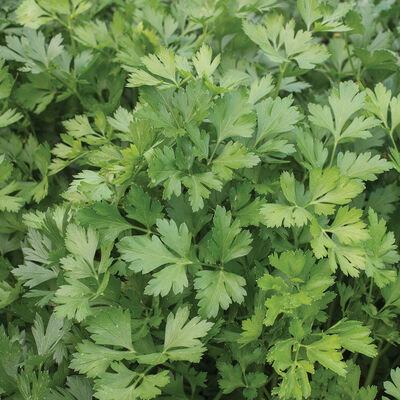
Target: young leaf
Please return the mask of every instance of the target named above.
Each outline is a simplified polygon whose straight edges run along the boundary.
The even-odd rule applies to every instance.
[[[206,348],[199,339],[200,338],[204,337],[214,324],[200,319],[198,316],[188,321],[189,315],[189,309],[185,307],[178,309],[175,316],[171,313],[168,315],[165,332],[165,337],[163,351],[171,360],[184,360],[192,362],[199,362]]]
[[[194,283],[194,286],[197,291],[196,298],[199,299],[200,313],[202,315],[209,318],[217,315],[219,308],[226,310],[232,302],[242,303],[246,294],[246,290],[242,287],[246,285],[246,280],[242,277],[233,273],[222,271],[208,271],[204,270],[197,273]]]
[[[91,337],[96,344],[120,347],[133,351],[131,333],[131,318],[128,310],[125,311],[119,308],[112,307],[101,312],[88,320],[88,325],[87,330],[91,333]]]

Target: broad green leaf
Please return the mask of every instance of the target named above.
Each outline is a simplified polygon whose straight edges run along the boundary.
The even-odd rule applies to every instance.
[[[321,339],[307,346],[306,347],[307,356],[311,362],[318,362],[325,367],[330,369],[339,375],[343,377],[346,373],[346,364],[342,360],[342,355],[340,351],[340,343],[339,339],[337,335],[324,335]]]
[[[128,204],[127,208],[126,206],[127,217],[139,222],[149,229],[155,224],[158,218],[163,218],[162,207],[159,201],[152,201],[150,197],[140,186],[135,185],[131,187],[131,189],[126,197]]]
[[[112,307],[97,314],[88,321],[87,330],[90,332],[92,340],[97,344],[121,347],[133,351],[131,333],[131,318],[128,310],[125,311],[119,308]]]
[[[74,353],[69,367],[82,374],[86,374],[90,379],[98,376],[106,371],[112,363],[119,360],[128,359],[128,360],[134,358],[129,352],[113,350],[106,347],[97,345],[87,340],[85,340],[76,346],[78,352]]]
[[[151,238],[144,235],[123,238],[118,244],[118,248],[122,256],[122,259],[130,263],[129,268],[136,272],[149,273],[161,266],[166,266],[154,275],[146,288],[146,293],[154,295],[160,294],[164,295],[168,294],[171,288],[177,293],[181,293],[188,284],[186,273],[186,267],[196,261],[191,254],[191,236],[185,224],[183,224],[178,228],[174,221],[158,220],[157,225],[161,235],[162,241],[154,234]]]
[[[198,316],[188,321],[189,315],[189,309],[185,307],[178,309],[174,316],[171,312],[168,316],[165,331],[165,337],[163,351],[172,360],[184,360],[192,362],[199,362],[206,348],[199,339],[200,338],[204,337],[211,328],[213,324],[200,319]]]
[[[210,78],[214,72],[217,68],[220,62],[220,55],[217,55],[212,61],[212,51],[210,47],[203,45],[193,58],[192,61],[195,68],[198,76],[201,77],[206,76],[204,77]]]
[[[38,29],[42,25],[46,24],[54,19],[45,11],[37,4],[35,0],[24,0],[22,4],[20,4],[16,11],[17,20],[21,24],[34,29]]]
[[[310,30],[311,25],[317,20],[321,18],[322,14],[320,10],[319,9],[319,4],[318,0],[298,0],[297,2],[297,6],[300,13],[307,27],[307,30]]]
[[[218,370],[221,377],[218,381],[218,384],[224,394],[228,394],[232,392],[236,389],[242,387],[247,387],[243,380],[242,371],[239,364],[233,365],[221,361],[217,363]]]
[[[188,190],[190,202],[192,209],[196,212],[204,207],[204,199],[208,199],[211,193],[210,189],[220,191],[222,187],[222,182],[216,177],[214,173],[210,172],[205,172],[203,173],[186,176],[182,178],[182,182]]]
[[[168,384],[170,380],[167,369],[155,374],[141,374],[135,371],[128,369],[123,363],[113,363],[112,368],[116,373],[106,372],[100,375],[100,379],[96,380],[95,388],[96,392],[95,397],[101,400],[112,400],[119,398],[129,400],[138,400],[136,399],[149,400],[155,398],[161,394],[161,390],[160,389]]]
[[[337,165],[340,171],[340,174],[351,178],[355,178],[367,181],[373,181],[377,179],[377,175],[389,170],[391,166],[389,162],[383,158],[381,158],[377,155],[373,156],[369,153],[362,153],[358,155],[349,151],[337,154]]]
[[[206,317],[216,317],[220,308],[226,311],[232,302],[242,303],[246,294],[246,290],[243,288],[246,283],[245,279],[239,275],[221,270],[219,271],[208,271],[204,270],[197,273],[194,283],[194,286],[197,292],[196,297],[199,301],[200,313]]]
[[[6,127],[19,121],[23,116],[21,113],[17,112],[17,110],[13,109],[8,109],[8,110],[1,114],[0,117],[0,128]]]
[[[272,14],[266,18],[265,25],[254,25],[248,22],[243,23],[244,31],[252,41],[256,43],[267,56],[272,61],[280,64],[287,63],[291,60],[296,61],[300,69],[313,69],[316,65],[325,61],[329,56],[328,52],[323,46],[313,43],[311,32],[300,30],[295,31],[295,22],[292,18],[285,26],[283,17],[276,14]]]
[[[394,397],[396,400],[400,400],[400,368],[397,368],[390,371],[390,375],[391,381],[385,381],[384,383],[385,393],[389,395]],[[385,397],[383,397],[384,400],[388,399]]]
[[[257,104],[255,107],[257,114],[258,125],[256,139],[256,145],[266,139],[271,139],[282,133],[289,132],[294,128],[295,124],[301,120],[301,115],[295,106],[293,106],[293,98],[289,96],[282,99],[278,97],[275,99],[269,98]]]
[[[117,208],[117,207],[104,202],[96,202],[91,206],[86,208],[82,208],[78,210],[76,217],[80,224],[86,227],[94,227],[99,231],[104,233],[104,239],[114,239],[122,232],[129,229],[132,229],[132,225],[121,216]]]
[[[332,89],[329,99],[330,107],[317,104],[309,104],[309,110],[311,114],[309,118],[312,123],[329,131],[334,137],[335,142],[337,143],[351,139],[366,138],[371,136],[369,130],[380,123],[372,117],[366,118],[362,116],[356,116],[354,119],[350,120],[352,116],[363,108],[365,104],[365,92],[360,92],[356,84],[352,81],[340,82],[338,88]]]
[[[254,116],[251,112],[251,108],[243,94],[239,91],[234,91],[236,92],[226,94],[225,96],[217,101],[210,114],[209,119],[216,129],[217,139],[217,145],[228,138],[241,137],[251,137],[253,133],[254,123]]]
[[[213,172],[223,180],[231,180],[233,174],[232,170],[244,168],[250,168],[258,164],[260,160],[258,156],[253,153],[247,151],[246,148],[237,142],[228,142],[223,149],[216,159],[213,160]]]
[[[386,223],[384,219],[378,219],[378,215],[371,209],[369,209],[368,214],[369,225],[368,229],[370,238],[365,243],[365,249],[367,254],[365,271],[367,276],[371,277],[379,287],[385,286],[396,279],[396,271],[392,269],[386,269],[386,265],[391,265],[396,263],[400,260],[400,256],[397,251],[397,247],[395,243],[395,238],[392,232],[387,232]]]
[[[173,53],[162,47],[157,55],[158,56],[151,54],[142,58],[143,63],[150,72],[175,83],[177,83],[175,73],[175,58]]]
[[[225,264],[234,259],[247,255],[251,249],[250,245],[252,241],[251,236],[249,232],[240,228],[240,221],[236,219],[232,221],[232,217],[231,212],[227,211],[221,206],[217,206],[214,216],[212,230],[205,236],[200,245],[200,255],[211,263],[218,263]]]
[[[369,357],[376,357],[377,353],[376,346],[372,342],[373,340],[370,336],[371,333],[369,329],[358,321],[345,320],[341,320],[327,331],[327,333],[332,334],[336,334],[339,342],[342,347],[354,353],[360,353],[365,355]]]

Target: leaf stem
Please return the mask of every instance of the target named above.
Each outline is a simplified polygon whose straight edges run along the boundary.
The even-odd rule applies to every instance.
[[[272,400],[272,397],[270,393],[268,392],[266,387],[264,385],[263,390],[263,392],[268,399],[271,400]]]
[[[334,141],[334,145],[333,147],[330,161],[329,166],[330,167],[332,166],[333,162],[337,147],[338,143],[338,141],[336,140]]]
[[[345,46],[349,61],[352,71],[356,79],[358,84],[361,89],[364,89],[364,86],[361,81],[361,75],[359,70],[358,72],[353,62],[352,56],[350,50],[348,39],[348,35],[346,32],[344,36],[345,40]]]
[[[211,154],[209,160],[208,159],[207,165],[211,165],[210,164],[212,161],[218,148],[221,143],[220,139],[219,141],[218,139],[212,153]]]
[[[214,397],[214,400],[219,400],[222,396],[223,395],[222,391],[218,391],[220,392]]]
[[[386,344],[382,349],[382,342],[378,347],[377,354],[375,358],[372,361],[369,368],[366,380],[364,386],[366,387],[371,386],[372,382],[373,383],[377,367],[381,356],[388,350],[391,345],[390,343],[386,343]]]
[[[280,72],[275,90],[273,97],[273,99],[276,99],[277,95],[278,96],[282,82],[282,80],[284,76],[285,71],[287,67],[288,63],[285,63],[280,66]]]

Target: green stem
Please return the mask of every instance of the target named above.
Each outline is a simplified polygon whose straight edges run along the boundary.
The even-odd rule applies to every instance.
[[[71,44],[73,55],[76,56],[77,54],[77,50],[75,41],[73,35],[72,19],[70,16],[68,19],[68,23],[67,28],[69,33]]]
[[[393,144],[395,149],[396,149],[397,152],[398,150],[398,149],[394,139],[393,134],[394,133],[393,130],[390,130],[389,133],[389,135]]]
[[[382,342],[378,347],[377,354],[375,358],[372,361],[369,368],[366,380],[364,385],[365,387],[369,386],[373,383],[377,367],[381,356],[389,349],[391,345],[390,343],[386,343],[386,344],[382,349]]]
[[[371,301],[373,288],[373,280],[371,279],[369,287],[368,298],[369,301]]]
[[[356,70],[355,66],[353,62],[352,56],[350,50],[348,39],[348,35],[347,32],[344,36],[345,40],[345,46],[349,61],[351,68],[353,73],[356,78],[357,82],[362,89],[364,88],[364,86],[361,81],[360,72]]]
[[[223,394],[221,390],[214,398],[214,400],[219,400],[222,396]]]
[[[335,308],[336,298],[330,303],[329,307],[327,324],[326,325],[327,329],[329,329],[332,321],[333,315]]]
[[[134,388],[136,388],[139,383],[146,375],[154,366],[149,366],[144,372],[140,374],[140,375],[136,380],[133,385]]]
[[[263,392],[268,399],[271,400],[272,400],[272,397],[270,393],[268,392],[266,387],[263,387]]]
[[[332,166],[333,162],[337,147],[338,143],[335,139],[334,145],[333,147],[330,161],[329,166],[330,167]]]
[[[280,66],[280,72],[277,83],[275,91],[273,97],[274,99],[278,96],[280,89],[283,77],[288,64],[286,63],[284,63],[284,64]]]
[[[220,144],[222,142],[219,140],[217,140],[216,144],[207,163],[207,165],[210,165]]]
[[[380,357],[380,345],[378,348],[378,352],[376,356],[372,361],[369,368],[366,380],[364,386],[367,387],[371,385],[374,379],[377,367]]]

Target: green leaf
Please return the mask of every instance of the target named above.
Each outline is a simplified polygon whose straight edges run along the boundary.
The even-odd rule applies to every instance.
[[[223,207],[217,205],[213,220],[213,228],[203,239],[200,245],[200,253],[202,257],[212,263],[220,262],[221,264],[225,264],[234,259],[247,255],[251,249],[250,245],[252,241],[251,236],[249,232],[240,228],[240,221],[236,219],[232,221],[232,216],[230,211],[226,211]]]
[[[36,314],[34,324],[32,328],[32,333],[35,340],[37,351],[39,355],[46,354],[52,352],[68,330],[69,326],[64,320],[56,317],[56,314],[52,313],[45,330],[43,321],[39,314]]]
[[[172,149],[165,147],[163,150],[155,149],[149,161],[148,159],[149,164],[148,173],[153,185],[157,185],[163,182],[164,188],[164,198],[170,199],[174,193],[178,197],[181,193],[181,174],[175,163],[175,155]]]
[[[330,107],[317,104],[309,104],[309,110],[311,114],[309,120],[314,124],[329,131],[334,137],[336,143],[359,138],[365,139],[371,136],[370,129],[378,125],[378,121],[371,117],[366,118],[362,116],[358,116],[350,121],[350,118],[364,107],[365,103],[365,92],[360,93],[357,85],[353,81],[340,82],[338,88],[332,89],[329,99]]]
[[[372,157],[371,153],[362,153],[357,155],[348,151],[346,152],[337,154],[337,165],[340,171],[340,174],[352,178],[356,178],[365,181],[373,181],[377,179],[377,174],[380,174],[391,169],[390,163],[383,158],[381,158],[377,155]]]
[[[172,288],[175,293],[181,293],[188,284],[186,273],[187,265],[193,264],[195,261],[190,253],[191,249],[191,236],[185,224],[183,224],[178,228],[173,220],[169,221],[164,219],[157,222],[157,226],[161,235],[162,241],[154,234],[151,239],[147,236],[136,236],[123,238],[118,244],[118,248],[122,256],[122,259],[130,263],[129,268],[136,272],[149,273],[161,266],[168,265],[154,275],[152,279],[146,288],[146,294],[159,295],[157,294],[167,295]]]
[[[396,270],[389,270],[385,268],[387,264],[391,265],[396,263],[400,260],[400,256],[397,251],[397,247],[395,243],[395,238],[393,232],[387,232],[386,223],[384,219],[379,220],[377,214],[370,208],[368,212],[369,228],[369,234],[370,238],[365,242],[365,249],[367,253],[365,272],[367,276],[371,277],[380,288],[385,286],[396,279]]]
[[[95,343],[101,345],[108,345],[126,348],[127,349],[133,351],[131,333],[131,318],[128,310],[125,311],[119,308],[112,307],[97,314],[88,321],[87,329]]]
[[[390,376],[392,381],[385,381],[384,383],[385,393],[389,395],[394,397],[396,400],[400,400],[400,368],[395,368],[397,369],[392,369],[390,372]],[[386,398],[382,398],[384,399],[386,400]]]
[[[24,2],[18,7],[16,11],[17,21],[21,24],[34,29],[38,29],[42,25],[46,24],[54,19],[37,4],[35,0],[24,0]]]
[[[168,384],[170,380],[167,369],[156,374],[141,374],[135,371],[131,371],[121,363],[113,363],[112,368],[116,373],[104,372],[96,382],[95,387],[96,392],[95,397],[101,400],[114,400],[118,398],[129,400],[138,400],[136,399],[149,400],[155,398],[161,394],[161,390],[160,389]]]
[[[188,188],[190,203],[194,212],[198,211],[204,207],[204,199],[208,199],[211,193],[209,189],[214,189],[218,191],[222,190],[222,182],[216,178],[215,174],[211,172],[202,173],[186,176],[182,179],[182,183]]]
[[[196,53],[195,57],[193,57],[192,61],[195,68],[198,76],[201,77],[205,76],[206,78],[210,78],[213,74],[217,68],[220,63],[220,55],[217,55],[212,61],[212,52],[211,48],[203,44],[199,51]]]
[[[68,251],[74,255],[83,258],[88,264],[93,266],[93,262],[95,254],[97,249],[98,243],[98,237],[96,233],[93,229],[89,227],[87,231],[83,228],[79,226],[74,224],[70,224],[67,228],[66,236],[65,241],[65,245]]]
[[[233,174],[232,170],[244,168],[250,168],[258,164],[260,160],[258,156],[253,153],[247,151],[246,148],[237,142],[228,142],[224,147],[222,151],[217,158],[213,160],[213,172],[223,180],[231,180]]]
[[[267,74],[267,75],[258,80],[254,80],[250,87],[249,97],[248,101],[252,104],[255,104],[265,96],[266,96],[272,92],[274,88],[273,83],[272,84],[273,80],[272,74]]]
[[[242,322],[242,330],[241,336],[238,342],[242,344],[247,344],[258,339],[262,333],[264,317],[264,312],[263,308],[259,307],[255,309],[255,314],[251,318],[247,319]]]
[[[57,315],[62,318],[65,317],[71,319],[75,318],[77,321],[81,321],[90,315],[90,306],[89,301],[94,294],[91,289],[79,280],[70,278],[65,278],[66,284],[59,287],[55,293],[54,302],[57,303],[56,310]]]
[[[173,53],[162,47],[157,55],[152,54],[142,57],[142,62],[151,73],[166,79],[175,83],[177,83],[175,73],[175,58]]]
[[[307,30],[310,30],[311,25],[317,20],[321,18],[322,14],[320,10],[319,9],[319,4],[318,0],[298,0],[297,2],[297,6],[301,16],[306,24],[307,28]]]
[[[198,363],[206,349],[202,342],[198,339],[204,337],[214,324],[200,319],[199,317],[195,317],[188,321],[189,315],[189,308],[184,307],[178,309],[174,316],[171,312],[168,316],[165,331],[165,337],[163,351],[172,360],[184,360]]]
[[[99,231],[104,233],[104,239],[114,239],[122,232],[128,229],[132,229],[132,225],[121,216],[117,208],[117,207],[104,202],[97,202],[89,207],[79,209],[76,215],[76,217],[80,224],[86,227],[92,227]]]
[[[389,106],[392,96],[391,91],[386,89],[386,87],[381,83],[379,83],[375,86],[374,91],[368,88],[366,90],[367,96],[366,101],[366,107],[369,111],[373,113],[383,122],[384,126],[388,128],[388,112]]]
[[[340,343],[339,339],[337,335],[324,335],[321,339],[311,344],[306,347],[307,356],[311,362],[318,362],[325,367],[331,370],[343,377],[346,373],[346,364],[342,360],[342,355],[340,351]]]
[[[215,126],[217,137],[217,145],[228,138],[241,137],[251,137],[253,132],[254,124],[254,116],[251,112],[251,107],[244,96],[239,90],[231,93],[225,94],[223,98],[218,99],[209,116],[210,122]]]
[[[158,219],[163,217],[162,207],[159,201],[152,201],[149,195],[139,186],[133,185],[130,190],[126,197],[128,204],[127,208],[126,206],[127,217],[139,222],[145,226],[149,229],[155,224]]]
[[[290,132],[298,122],[303,118],[296,107],[292,106],[293,102],[293,98],[289,96],[282,99],[278,97],[275,99],[269,98],[257,104],[255,107],[257,114],[258,125],[256,139],[256,145],[266,139],[271,139],[282,133]]]
[[[42,72],[47,69],[54,60],[63,52],[64,48],[61,44],[63,40],[62,35],[58,34],[51,39],[48,45],[46,45],[45,38],[42,32],[29,29],[25,29],[19,39],[17,36],[7,36],[6,41],[7,47],[3,46],[0,46],[0,54],[7,60],[12,60],[25,64],[24,69],[26,71],[30,71],[35,74]],[[33,0],[31,1],[27,0],[29,4],[35,4]],[[29,16],[30,21],[32,21],[30,14]]]
[[[354,277],[358,276],[360,271],[366,269],[366,253],[359,243],[362,238],[354,237],[351,236],[353,228],[351,225],[348,227],[340,227],[339,236],[344,240],[355,244],[348,244],[348,245],[340,243],[337,237],[331,238],[329,236],[321,226],[314,219],[311,225],[311,233],[313,236],[311,243],[314,253],[317,258],[328,256],[330,267],[335,272],[339,265],[343,273]],[[366,231],[356,222],[355,232],[363,231],[364,240],[366,236]],[[349,212],[343,209],[342,214],[345,215]],[[353,211],[351,214],[356,215]]]
[[[371,332],[368,328],[358,321],[350,321],[345,319],[340,321],[332,327],[328,329],[327,333],[332,334],[336,334],[339,342],[342,347],[354,353],[360,353],[372,358],[377,356],[377,351],[376,346],[372,342],[373,340],[370,336]]]
[[[219,307],[226,311],[232,302],[242,303],[246,294],[246,290],[242,287],[246,285],[246,280],[242,277],[233,273],[227,272],[222,270],[218,271],[208,271],[204,270],[197,273],[194,283],[194,286],[197,291],[196,298],[199,299],[200,313],[206,317],[216,317]]]
[[[236,364],[237,365],[231,365],[225,362],[220,361],[216,364],[221,377],[218,381],[218,384],[224,394],[228,394],[232,392],[236,389],[242,387],[246,387],[246,385],[243,381],[242,372],[240,365]]]
[[[365,240],[369,239],[369,235],[367,231],[365,223],[361,221],[362,214],[362,210],[356,209],[355,208],[349,209],[348,206],[338,208],[337,213],[333,222],[329,227],[324,229],[326,233],[327,231],[335,235],[341,243],[347,244],[358,243]]]
[[[10,125],[20,120],[23,116],[22,114],[18,112],[14,109],[9,109],[0,115],[0,128],[2,128]]]
[[[97,345],[87,340],[85,340],[76,346],[78,352],[74,353],[69,367],[82,374],[86,374],[90,378],[96,377],[105,372],[114,361],[133,358],[132,354],[122,351],[113,350],[106,347]]]
[[[143,86],[143,85],[148,86],[156,86],[162,83],[162,81],[154,77],[154,76],[143,70],[133,68],[131,73],[128,79],[128,82],[127,87],[134,87],[132,88]]]
[[[41,283],[46,282],[52,279],[57,279],[58,274],[55,270],[45,268],[37,264],[30,261],[25,261],[24,265],[20,265],[12,271],[13,273],[19,280],[24,281],[24,286],[30,287],[30,289],[41,284]]]
[[[252,41],[256,43],[267,56],[272,61],[280,64],[287,63],[291,60],[296,61],[300,69],[313,69],[316,65],[325,61],[330,55],[323,46],[313,43],[311,32],[301,30],[295,31],[295,22],[292,18],[285,26],[283,17],[276,14],[271,14],[266,20],[264,25],[254,25],[248,22],[243,22],[243,27],[244,31]]]

